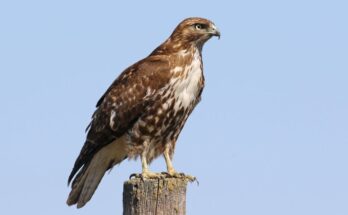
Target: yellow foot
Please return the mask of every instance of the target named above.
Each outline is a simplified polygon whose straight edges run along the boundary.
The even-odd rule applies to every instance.
[[[189,181],[192,182],[196,181],[198,185],[199,183],[196,177],[190,175],[186,175],[183,173],[176,172],[175,170],[172,171],[166,172],[162,172],[162,174],[168,176],[166,177],[179,178],[184,179]]]
[[[148,171],[144,171],[146,172],[143,172],[139,174],[135,173],[131,174],[129,178],[131,179],[133,177],[135,178],[139,178],[143,180],[146,179],[158,179],[165,178],[163,177],[165,176],[160,173],[156,173]]]

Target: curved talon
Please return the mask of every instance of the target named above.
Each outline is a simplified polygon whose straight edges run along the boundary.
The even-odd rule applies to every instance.
[[[133,177],[136,178],[140,178],[141,177],[140,174],[136,173],[132,173],[129,177],[129,179],[132,179]]]
[[[199,187],[199,182],[196,177],[188,175],[185,175],[185,177],[188,181],[192,182],[196,182]]]
[[[192,177],[191,175],[192,178],[187,179],[191,182],[196,182],[197,186],[199,186],[199,182],[196,177]]]
[[[164,178],[167,177],[171,177],[171,175],[167,172],[161,172],[161,175],[165,176],[164,177]]]

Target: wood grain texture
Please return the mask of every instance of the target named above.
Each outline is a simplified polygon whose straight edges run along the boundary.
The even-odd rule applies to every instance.
[[[188,180],[180,178],[149,179],[141,180],[143,179],[135,178],[129,180],[124,183],[123,200],[123,214],[126,215],[182,215],[186,214],[186,189]]]

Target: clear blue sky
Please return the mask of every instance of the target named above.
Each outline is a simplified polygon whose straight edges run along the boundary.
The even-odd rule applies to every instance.
[[[214,21],[223,34],[221,40],[211,39],[203,49],[206,85],[202,101],[195,110],[180,136],[175,155],[174,165],[177,169],[198,177],[200,185],[191,184],[188,189],[187,212],[192,214],[271,215],[348,215],[348,26],[348,1],[306,1],[301,0],[283,1],[175,1],[171,2],[153,1],[118,3],[113,1],[1,1],[0,6],[0,94],[1,102],[0,199],[0,214],[74,215],[105,214],[122,214],[122,185],[131,173],[140,171],[140,161],[126,161],[106,175],[93,198],[83,209],[77,210],[64,204],[68,194],[67,177],[84,141],[84,132],[98,99],[123,69],[147,55],[158,45],[168,37],[176,25],[184,18],[194,16],[206,17]],[[150,167],[159,172],[165,169],[164,161],[160,156]]]

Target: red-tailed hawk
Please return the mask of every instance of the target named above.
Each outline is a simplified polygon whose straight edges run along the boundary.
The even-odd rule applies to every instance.
[[[175,177],[181,176],[174,170],[171,160],[173,156],[176,141],[189,115],[200,100],[204,84],[203,67],[201,54],[204,43],[213,36],[220,37],[220,33],[212,21],[202,18],[188,18],[180,23],[169,38],[152,52],[149,56],[126,69],[121,74],[111,85],[97,103],[97,108],[88,127],[87,138],[75,163],[67,183],[73,179],[71,191],[67,200],[68,205],[77,204],[78,208],[83,207],[91,198],[106,171],[127,158],[141,157],[142,167],[141,178],[155,178],[160,177],[159,173],[149,172],[148,164],[155,158],[163,154],[166,162],[168,175]]]

